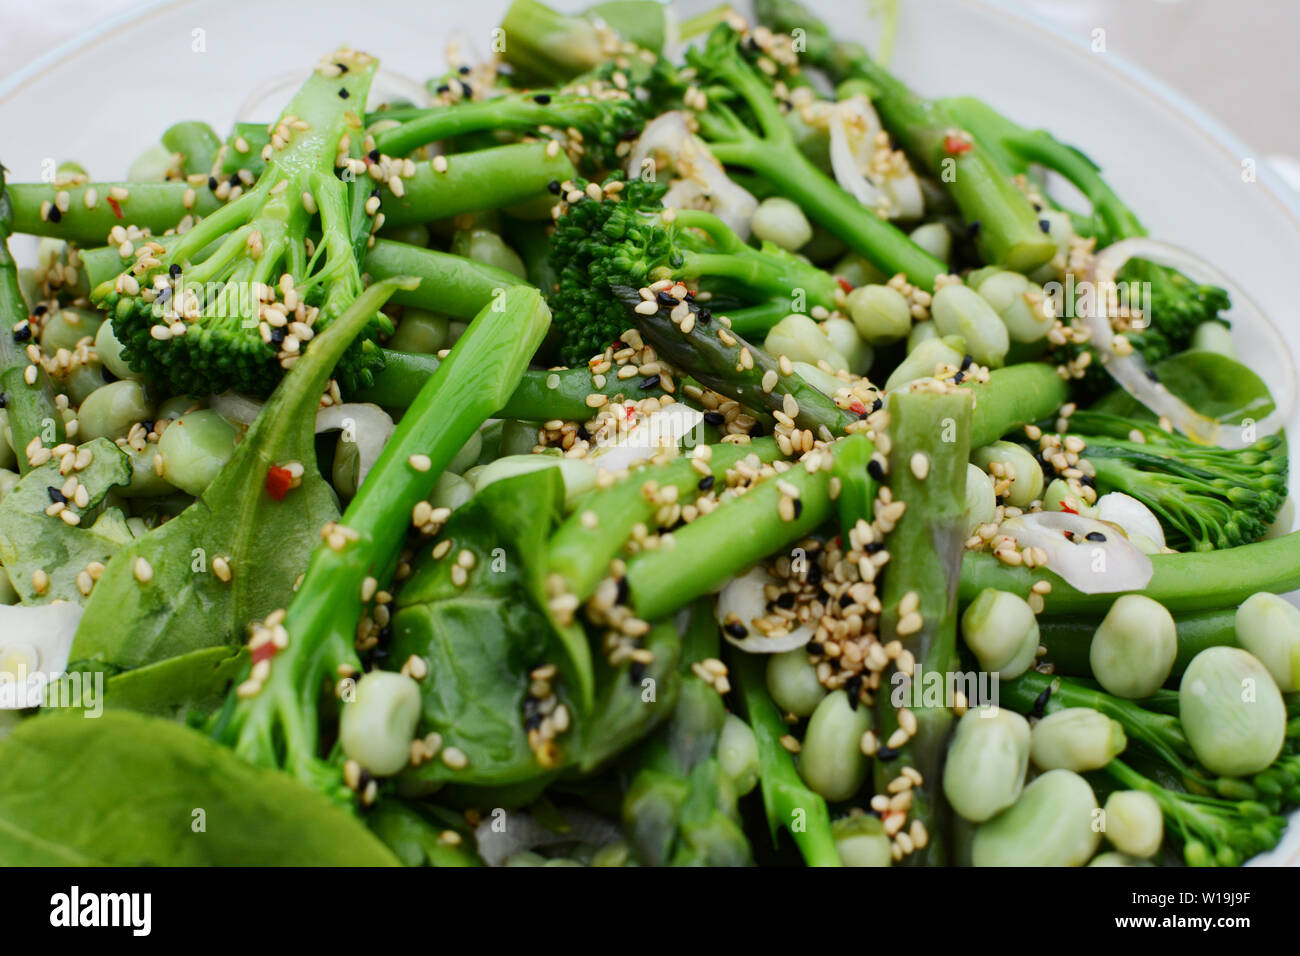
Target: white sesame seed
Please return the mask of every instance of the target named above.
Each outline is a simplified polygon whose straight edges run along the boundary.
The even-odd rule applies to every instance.
[[[411,467],[417,471],[422,472],[426,472],[430,470],[432,466],[431,460],[428,455],[420,454],[414,454],[408,457],[408,462]]]
[[[133,567],[133,573],[135,577],[140,583],[145,584],[149,583],[153,577],[153,569],[149,562],[142,556],[136,558]]]

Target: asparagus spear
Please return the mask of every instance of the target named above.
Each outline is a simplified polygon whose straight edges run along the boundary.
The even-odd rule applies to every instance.
[[[965,483],[970,447],[970,396],[958,391],[939,393],[916,391],[892,395],[890,403],[892,449],[889,481],[894,500],[906,503],[906,510],[885,541],[891,555],[882,590],[881,642],[898,641],[922,670],[947,674],[957,670],[957,585],[962,550]],[[905,859],[909,863],[943,865],[951,853],[946,808],[941,788],[942,758],[954,716],[948,706],[924,707],[907,700],[907,711],[916,721],[915,734],[895,732],[909,720],[891,698],[895,686],[892,664],[875,699],[876,733],[883,746],[876,754],[875,779],[877,793],[884,793],[905,766],[919,770],[924,783],[915,788],[910,820],[920,822],[928,833],[928,841]]]

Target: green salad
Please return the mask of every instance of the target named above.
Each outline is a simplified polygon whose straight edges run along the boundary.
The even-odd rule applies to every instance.
[[[1212,265],[1153,238],[1084,153],[969,96],[930,101],[792,0],[757,0],[754,23],[725,7],[682,22],[654,0],[613,0],[573,16],[514,0],[489,61],[449,60],[422,104],[373,101],[380,54],[343,47],[323,57],[281,113],[218,131],[181,116],[120,180],[100,181],[70,160],[47,182],[0,181],[0,818],[3,864],[546,866],[1237,865],[1278,845],[1300,797],[1300,611],[1280,595],[1300,586],[1284,432],[1295,390],[1237,361],[1229,326],[1252,319],[1250,303]]]

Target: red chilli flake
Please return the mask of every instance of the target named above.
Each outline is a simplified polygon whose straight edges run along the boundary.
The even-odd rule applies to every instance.
[[[866,406],[860,401],[856,400],[850,404],[849,409],[856,414],[863,415],[867,412]]]
[[[836,276],[835,278],[841,289],[847,294],[852,292],[855,288],[852,283],[840,276]]]
[[[251,663],[255,665],[264,660],[269,660],[276,654],[277,649],[273,641],[267,641],[250,651]]]
[[[112,209],[117,219],[123,219],[124,217],[118,201],[111,197],[107,197],[107,202]]]
[[[272,465],[268,471],[266,482],[266,490],[273,499],[279,501],[284,499],[292,484],[292,473],[287,469]]]
[[[952,155],[959,155],[971,151],[973,147],[972,143],[959,136],[953,135],[947,135],[944,140],[944,148],[946,152]]]

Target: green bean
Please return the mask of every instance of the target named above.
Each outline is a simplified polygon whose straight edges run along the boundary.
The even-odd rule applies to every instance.
[[[498,299],[505,288],[521,284],[521,279],[507,270],[460,256],[379,238],[366,253],[363,264],[365,271],[374,277],[412,276],[422,280],[413,290],[401,290],[391,299],[394,303],[423,309],[458,319],[471,319],[485,307]]]
[[[963,613],[961,619],[962,636],[967,646],[975,655],[982,669],[1007,680],[1021,676],[1034,662],[1039,642],[1038,624],[1032,609],[1026,601],[1015,594],[990,588],[982,591]]]
[[[106,384],[88,396],[78,411],[78,439],[83,443],[100,437],[111,438],[125,437],[133,424],[150,419],[153,407],[149,401],[144,388],[139,382],[125,380]]]
[[[819,469],[811,475],[805,467],[794,467],[780,475],[780,483],[794,486],[801,493],[793,521],[781,518],[780,501],[785,496],[774,478],[764,479],[742,496],[674,531],[674,546],[639,552],[627,561],[627,580],[631,604],[643,619],[653,620],[718,587],[754,563],[807,535],[830,516],[829,472]],[[832,456],[837,457],[868,439],[861,435],[853,435],[831,446]],[[680,556],[690,554],[692,560],[684,562]]]
[[[1105,837],[1117,850],[1129,857],[1143,859],[1152,857],[1158,852],[1163,841],[1164,832],[1162,811],[1155,799],[1145,792],[1136,790],[1122,790],[1111,793],[1104,805]]]
[[[884,831],[880,818],[866,814],[859,814],[835,820],[831,827],[834,836],[836,849],[845,867],[887,867],[892,865],[892,841]]]
[[[1102,768],[1126,749],[1127,739],[1122,724],[1089,707],[1072,707],[1055,711],[1039,720],[1032,730],[1030,756],[1035,766],[1042,770],[1065,769],[1081,773]]]
[[[1213,610],[1237,605],[1260,590],[1283,593],[1300,588],[1300,531],[1277,538],[1216,551],[1152,555],[1153,575],[1142,592],[1175,614]],[[1046,615],[1102,615],[1117,597],[1113,593],[1087,594],[1077,591],[1051,572],[1041,568],[1029,569],[1004,565],[991,555],[968,552],[963,558],[960,598],[967,602],[987,586],[1027,596],[1033,583],[1046,579],[1053,587],[1045,597]]]
[[[647,498],[642,490],[648,481],[655,481],[660,489],[676,488],[681,501],[699,493],[701,481],[711,487],[718,480],[725,480],[726,471],[751,454],[766,462],[775,459],[780,453],[775,441],[767,437],[745,445],[722,444],[710,446],[710,455],[706,463],[713,481],[701,476],[688,458],[682,457],[670,462],[641,469],[590,495],[555,532],[548,543],[546,564],[548,575],[559,575],[564,581],[565,591],[585,600],[608,573],[609,563],[621,549],[638,523],[650,524],[659,506]],[[594,522],[584,517],[588,512],[596,517]],[[706,593],[710,588],[704,588],[691,597]],[[689,574],[697,574],[693,563]],[[680,536],[688,526],[675,532]]]
[[[1213,773],[1228,776],[1247,776],[1265,770],[1278,756],[1285,738],[1287,719],[1286,707],[1281,694],[1264,665],[1247,651],[1231,647],[1214,647],[1203,651],[1190,663],[1179,684],[1179,718],[1189,742],[1199,761]]]
[[[1300,611],[1285,598],[1266,592],[1260,592],[1250,597],[1237,609],[1233,624],[1238,643],[1260,660],[1283,692],[1293,692],[1300,688]]]
[[[943,772],[943,792],[954,810],[964,819],[974,823],[985,822],[1015,803],[1024,785],[1029,760],[1031,731],[1026,719],[1010,710],[994,707],[979,707],[967,711],[958,722],[953,734]]]
[[[1095,795],[1085,779],[1068,770],[1052,770],[1040,776],[1027,786],[1013,806],[977,829],[973,838],[972,857],[975,866],[1082,866],[1093,856],[1102,837],[1093,827],[1094,814],[1098,807]]]
[[[830,802],[840,802],[852,798],[862,786],[868,774],[868,761],[861,748],[862,735],[871,728],[871,713],[869,708],[856,701],[851,701],[845,690],[836,690],[825,696],[811,716],[799,754],[798,767],[800,776],[809,787]]]
[[[238,430],[216,412],[209,409],[200,409],[182,416],[167,426],[159,439],[158,448],[163,460],[163,475],[170,483],[194,496],[202,495],[233,455],[238,434]]]
[[[1034,458],[1023,446],[1007,441],[999,441],[976,449],[972,454],[972,461],[981,468],[991,472],[990,465],[995,464],[1011,468],[1014,476],[1004,495],[1006,503],[1019,508],[1025,509],[1043,494],[1044,478],[1042,469]]]
[[[907,299],[894,288],[884,285],[862,285],[850,292],[846,301],[846,307],[855,326],[866,342],[871,345],[884,345],[904,339],[912,329],[911,307]]]
[[[13,199],[13,231],[62,239],[90,248],[99,247],[116,224],[129,223],[159,235],[174,227],[187,212],[184,202],[187,191],[194,191],[196,199],[188,213],[197,216],[207,216],[223,206],[210,189],[190,187],[185,181],[162,182],[97,182],[78,185],[12,184],[7,188]],[[53,201],[59,191],[67,192],[69,199],[68,209],[57,222],[41,216],[42,203]],[[88,190],[95,190],[96,201],[92,208],[85,205],[85,196]],[[126,199],[114,199],[114,190],[126,190]]]
[[[1016,428],[1053,416],[1069,397],[1069,388],[1053,366],[1032,361],[992,371],[989,383],[972,385],[971,390],[978,396],[972,417],[972,448],[990,444]]]
[[[758,239],[770,242],[793,253],[805,245],[813,238],[813,229],[802,209],[789,199],[774,196],[763,200],[758,206],[751,219],[751,230]]]
[[[766,685],[773,700],[782,711],[801,717],[810,716],[828,692],[818,679],[816,669],[810,662],[806,650],[798,648],[791,651],[769,655],[765,671]]]
[[[1133,699],[1151,696],[1168,678],[1177,654],[1177,636],[1173,617],[1161,604],[1143,595],[1128,594],[1116,599],[1095,633],[1090,650],[1090,663],[1093,675],[1103,688],[1115,696]]]
[[[376,776],[388,776],[399,772],[410,761],[410,744],[419,721],[421,706],[420,688],[417,682],[403,674],[377,670],[366,673],[357,682],[354,690],[355,700],[342,706],[339,723],[339,741],[346,755]]]

